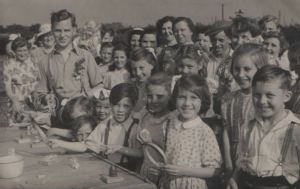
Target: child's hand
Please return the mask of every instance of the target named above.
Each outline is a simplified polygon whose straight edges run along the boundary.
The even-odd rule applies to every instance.
[[[61,140],[55,139],[49,139],[48,144],[51,148],[57,148],[63,146],[61,144]]]
[[[179,166],[176,165],[166,164],[162,166],[161,169],[162,170],[169,174],[169,175],[176,176],[183,176],[183,174]]]
[[[109,145],[108,144],[107,149],[105,153],[107,154],[111,154],[116,152],[120,150],[123,146],[119,145]]]

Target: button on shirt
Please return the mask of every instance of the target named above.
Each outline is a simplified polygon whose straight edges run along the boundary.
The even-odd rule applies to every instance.
[[[101,80],[97,73],[97,66],[93,57],[92,54],[85,50],[75,47],[70,51],[69,58],[65,61],[62,55],[58,51],[54,50],[38,64],[40,71],[41,79],[37,88],[37,92],[41,92],[46,93],[51,90],[54,90],[59,97],[64,98],[68,98],[76,96],[80,94],[84,94],[83,87],[87,91],[96,86]]]
[[[281,159],[281,151],[288,126],[292,122],[296,123],[295,127],[299,127],[300,121],[291,111],[285,110],[289,112],[285,118],[280,121],[269,131],[264,131],[263,123],[260,118],[255,118],[253,125],[249,126],[253,128],[247,131],[251,133],[249,133],[244,135],[244,143],[242,143],[240,147],[241,155],[236,165],[250,174],[260,177],[285,176],[288,181],[292,184],[298,179],[299,174],[299,170],[298,159],[296,151],[295,141],[292,139],[288,149],[286,159],[282,166],[280,163]],[[250,138],[246,141],[246,135]]]

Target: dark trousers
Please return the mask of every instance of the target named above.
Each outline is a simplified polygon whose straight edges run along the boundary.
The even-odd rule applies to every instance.
[[[297,184],[292,185],[288,183],[284,176],[264,177],[259,177],[253,176],[245,172],[240,172],[239,177],[240,177],[239,181],[239,188],[244,189],[299,189],[299,187],[297,187]]]

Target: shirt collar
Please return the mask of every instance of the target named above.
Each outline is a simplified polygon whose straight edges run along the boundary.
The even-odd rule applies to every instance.
[[[72,48],[71,52],[73,52],[77,54],[78,56],[79,54],[79,49],[76,45],[72,44]],[[61,52],[57,51],[56,46],[54,47],[52,52],[54,53],[52,54],[61,54],[59,53]]]
[[[202,124],[203,124],[203,122],[199,116],[198,115],[195,119],[185,122],[183,122],[178,119],[178,115],[175,120],[175,128],[178,129],[182,128],[185,129],[189,129],[197,127]]]
[[[128,119],[121,123],[117,122],[116,122],[114,118],[111,119],[111,126],[120,126],[124,127],[127,132],[130,126],[133,122],[132,116],[129,116]]]
[[[278,129],[282,127],[285,127],[292,122],[299,124],[300,124],[300,119],[294,115],[291,111],[286,109],[285,111],[287,112],[287,116],[285,117],[281,120],[275,125],[274,126],[272,129],[272,130],[274,129]],[[263,122],[261,118],[257,115],[255,115],[255,120],[260,124],[258,125],[263,126]]]

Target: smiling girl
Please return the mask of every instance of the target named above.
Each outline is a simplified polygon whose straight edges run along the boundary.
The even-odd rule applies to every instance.
[[[234,78],[240,87],[240,90],[232,92],[227,95],[222,99],[222,103],[221,107],[222,111],[223,127],[223,138],[225,163],[227,170],[232,170],[233,166],[232,163],[236,161],[237,156],[236,152],[239,140],[242,130],[242,126],[248,123],[254,116],[254,108],[252,102],[251,88],[251,84],[253,77],[257,70],[268,63],[267,53],[260,45],[252,43],[247,43],[239,46],[233,55],[231,71]]]
[[[219,147],[215,135],[208,125],[206,125],[198,115],[207,111],[210,105],[210,95],[206,80],[198,75],[189,75],[181,77],[176,83],[173,94],[173,98],[176,102],[176,106],[178,114],[171,122],[167,130],[166,141],[166,154],[167,160],[166,164],[162,166],[163,176],[161,180],[160,188],[184,188],[188,189],[195,188],[207,188],[205,178],[211,178],[217,173],[217,169],[221,166],[221,157]]]
[[[130,77],[130,74],[128,70],[127,55],[127,50],[125,46],[120,44],[121,45],[118,45],[114,48],[112,58],[113,56],[113,64],[109,66],[108,71],[104,77],[104,88],[111,90],[115,85],[122,83],[128,82]]]

